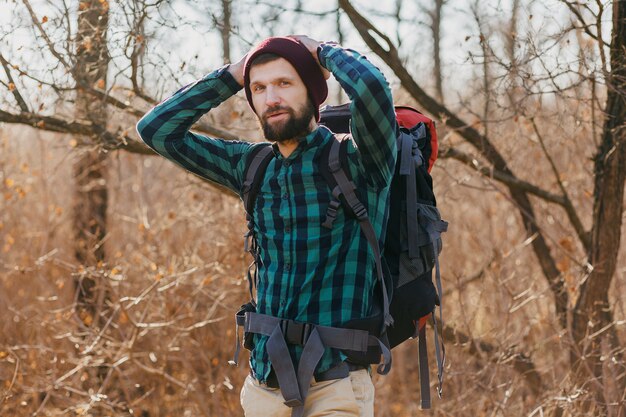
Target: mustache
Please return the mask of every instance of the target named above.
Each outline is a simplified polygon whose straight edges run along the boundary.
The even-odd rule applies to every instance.
[[[278,106],[270,107],[266,109],[262,116],[265,120],[270,114],[275,113],[280,111],[284,111],[290,114],[292,114],[292,110],[290,107],[282,106]]]

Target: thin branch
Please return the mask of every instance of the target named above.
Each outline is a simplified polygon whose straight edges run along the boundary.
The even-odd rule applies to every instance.
[[[53,43],[43,28],[40,22],[28,0],[22,0],[24,4],[28,10],[34,25],[38,28],[50,51],[65,67],[68,71],[72,72],[72,66],[68,64],[64,57],[56,51]]]
[[[528,387],[538,399],[545,391],[545,389],[542,377],[537,370],[531,358],[527,355],[517,351],[512,347],[505,352],[500,351],[497,347],[485,341],[479,339],[475,339],[453,327],[445,325],[443,329],[442,334],[445,341],[450,343],[469,346],[468,353],[478,357],[479,352],[483,352],[487,354],[490,362],[495,363],[505,363],[512,362],[513,369],[521,375],[525,380]]]
[[[599,42],[601,47],[603,46],[609,47],[610,45],[605,42],[601,37],[595,34],[590,30],[589,25],[585,20],[581,12],[577,8],[577,3],[572,2],[565,0],[561,0],[576,17],[581,25],[579,28],[581,29],[589,36],[593,39]]]
[[[133,50],[130,57],[131,67],[131,77],[130,77],[134,93],[139,97],[151,104],[157,104],[157,101],[144,92],[140,86],[138,81],[139,65],[139,60],[144,54],[146,42],[143,30],[144,21],[147,16],[145,11],[139,18],[136,27],[136,33],[132,34]]]
[[[9,86],[13,85],[13,90],[9,87],[19,106],[22,112],[30,112],[29,108],[19,91],[14,81],[10,72],[9,64],[0,52],[0,61],[4,69],[7,76],[9,82]]]
[[[440,153],[439,158],[451,158],[461,162],[467,166],[470,167],[486,177],[494,179],[505,184],[510,188],[515,188],[534,195],[548,201],[559,205],[565,207],[566,202],[563,196],[551,193],[537,186],[506,173],[496,169],[483,166],[477,159],[466,153],[454,148],[447,148]]]
[[[492,257],[480,270],[469,276],[465,277],[459,277],[455,275],[457,279],[456,286],[443,291],[443,297],[446,297],[455,292],[460,292],[465,289],[466,286],[476,281],[482,280],[487,270],[491,268],[493,264],[499,257],[494,253]]]
[[[596,0],[599,9],[596,18],[596,25],[598,33],[599,51],[600,56],[602,64],[602,69],[605,79],[605,80],[609,80],[611,76],[611,72],[609,72],[607,65],[607,59],[605,51],[605,46],[608,46],[610,49],[610,45],[606,45],[602,38],[602,17],[604,10],[604,6],[601,1]],[[623,53],[623,51],[620,52]],[[614,70],[614,68],[611,69]]]
[[[543,151],[551,167],[556,179],[558,185],[562,193],[563,204],[562,205],[566,212],[568,217],[587,253],[589,253],[591,242],[591,237],[589,232],[585,231],[581,221],[563,183],[559,172],[553,159],[547,149],[542,136],[533,117],[530,119],[535,133],[539,141]]]

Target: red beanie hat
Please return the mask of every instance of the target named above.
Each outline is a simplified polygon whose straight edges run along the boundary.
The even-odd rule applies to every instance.
[[[251,64],[257,56],[266,53],[273,53],[287,60],[296,70],[306,87],[309,95],[314,105],[316,120],[319,120],[319,106],[326,100],[328,93],[328,87],[319,65],[308,49],[301,42],[289,37],[270,37],[261,42],[256,48],[249,53],[246,59],[244,69],[244,86],[247,99],[252,109],[255,110],[252,100],[250,88],[250,70]]]

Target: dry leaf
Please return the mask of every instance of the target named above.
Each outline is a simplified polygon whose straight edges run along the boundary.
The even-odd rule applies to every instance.
[[[127,314],[123,311],[122,311],[119,316],[118,322],[121,324],[125,324],[128,323],[129,319]]]
[[[15,88],[16,88],[14,83],[12,82],[10,82],[8,86],[9,90],[10,92],[11,90],[11,92],[15,90]]]
[[[91,314],[87,313],[82,318],[83,323],[87,326],[91,326],[91,325],[93,322],[93,317]]]
[[[559,243],[563,248],[569,252],[574,252],[574,247],[572,239],[569,237],[565,237],[560,240]]]
[[[96,83],[96,88],[100,89],[104,89],[105,87],[105,83],[104,79],[100,78]]]
[[[44,24],[48,22],[48,18],[47,16],[43,16],[41,23]]]

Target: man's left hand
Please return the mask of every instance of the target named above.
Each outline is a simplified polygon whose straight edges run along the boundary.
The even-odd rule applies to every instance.
[[[312,55],[319,66],[325,79],[329,79],[330,75],[330,72],[320,64],[317,52],[317,50],[321,42],[315,40],[305,35],[289,35],[288,37],[292,38],[302,43],[309,51]]]

